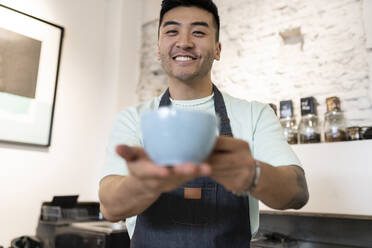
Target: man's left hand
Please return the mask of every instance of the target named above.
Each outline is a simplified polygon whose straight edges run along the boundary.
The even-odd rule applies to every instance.
[[[216,144],[207,162],[211,167],[212,171],[210,177],[225,187],[226,190],[234,192],[248,191],[252,183],[255,166],[255,162],[252,156],[249,144],[242,140],[220,135],[217,139]]]

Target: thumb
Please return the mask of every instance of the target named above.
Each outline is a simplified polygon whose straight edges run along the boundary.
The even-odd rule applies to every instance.
[[[146,156],[144,152],[143,148],[139,147],[132,147],[125,145],[118,145],[116,148],[116,153],[123,158],[128,161],[133,161]]]

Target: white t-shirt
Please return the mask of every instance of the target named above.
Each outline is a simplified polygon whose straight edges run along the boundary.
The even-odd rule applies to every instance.
[[[242,139],[249,143],[253,157],[257,160],[267,163],[273,166],[290,165],[296,165],[301,166],[300,162],[283,135],[282,128],[278,119],[269,105],[260,103],[255,101],[251,102],[235,98],[224,93],[222,93],[234,138]],[[125,144],[131,146],[143,146],[141,130],[140,129],[140,116],[142,112],[151,109],[157,109],[160,103],[161,95],[150,101],[142,103],[135,107],[131,107],[120,112],[117,117],[114,124],[107,149],[105,164],[101,178],[110,175],[128,175],[128,171],[125,160],[118,156],[115,152],[115,147],[120,144]],[[213,94],[205,98],[193,100],[171,100],[172,107],[193,110],[204,111],[215,114]],[[250,196],[249,198],[250,222],[252,234],[257,232],[259,225],[259,217],[258,200]],[[136,220],[136,215],[125,220],[130,238],[134,231]]]

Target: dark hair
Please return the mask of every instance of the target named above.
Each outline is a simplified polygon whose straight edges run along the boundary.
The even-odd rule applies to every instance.
[[[201,9],[205,10],[212,14],[213,14],[216,28],[216,41],[219,41],[220,19],[219,20],[218,10],[217,6],[214,4],[212,0],[163,0],[161,6],[160,16],[159,20],[158,33],[159,35],[160,26],[163,20],[164,15],[169,11],[177,7],[197,7]]]

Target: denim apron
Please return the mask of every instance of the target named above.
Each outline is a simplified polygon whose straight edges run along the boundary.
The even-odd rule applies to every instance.
[[[251,234],[249,210],[249,201],[248,197],[239,197],[225,190],[224,187],[208,177],[199,177],[170,192],[164,193],[147,209],[142,213],[137,216],[135,228],[131,243],[131,248],[228,248],[238,248],[242,247],[246,248],[250,247]],[[220,135],[233,136],[223,97],[220,91],[213,84],[215,110],[221,120],[220,131]],[[201,190],[201,197],[198,199],[186,199],[185,195],[186,189],[196,189]],[[170,98],[169,88],[164,94],[158,107],[171,105]]]

